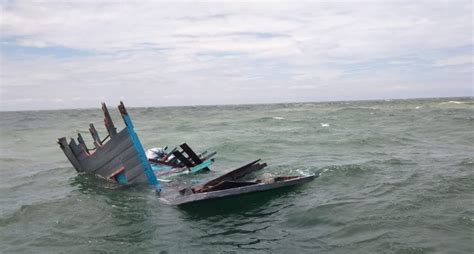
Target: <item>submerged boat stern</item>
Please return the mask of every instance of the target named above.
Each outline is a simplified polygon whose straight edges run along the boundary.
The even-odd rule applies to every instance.
[[[160,185],[145,154],[141,143],[136,133],[132,122],[122,101],[118,107],[126,126],[125,128],[118,132],[115,127],[105,104],[106,103],[102,103],[102,108],[104,115],[104,122],[108,133],[107,137],[101,140],[93,124],[90,124],[89,130],[94,141],[94,148],[89,149],[86,145],[82,136],[78,134],[77,141],[71,137],[69,143],[65,137],[58,138],[58,144],[75,169],[79,172],[83,172],[92,173],[108,180],[122,184],[148,183],[160,191]]]
[[[181,189],[178,193],[159,199],[165,203],[171,205],[181,206],[193,203],[197,203],[211,200],[238,196],[246,194],[261,192],[299,185],[309,182],[315,179],[318,175],[279,176],[271,176],[260,179],[246,180],[247,176],[266,167],[267,163],[259,163],[260,160],[256,160],[239,168],[213,179],[203,184],[198,185]]]

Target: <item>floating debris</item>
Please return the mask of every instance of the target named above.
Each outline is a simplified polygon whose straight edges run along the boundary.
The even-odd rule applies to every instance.
[[[258,159],[244,166],[229,172],[203,184],[194,186],[185,186],[173,184],[171,178],[179,175],[210,171],[209,167],[214,163],[215,152],[209,152],[205,151],[199,154],[195,153],[188,144],[184,143],[168,152],[168,146],[151,148],[145,151],[136,133],[131,119],[123,103],[122,101],[118,107],[126,126],[123,130],[117,131],[113,123],[105,103],[101,103],[104,116],[104,121],[108,134],[103,140],[91,122],[89,126],[89,131],[93,139],[93,148],[88,148],[79,132],[76,140],[71,138],[69,142],[63,137],[58,139],[58,144],[77,172],[91,173],[110,181],[125,185],[139,183],[147,183],[153,186],[158,192],[162,194],[160,200],[170,205],[181,205],[219,198],[269,190],[306,183],[314,179],[316,175],[284,176],[276,176],[266,173],[260,178],[244,181],[244,177],[267,166],[266,162],[261,164]],[[168,188],[166,192],[161,192],[164,185]]]

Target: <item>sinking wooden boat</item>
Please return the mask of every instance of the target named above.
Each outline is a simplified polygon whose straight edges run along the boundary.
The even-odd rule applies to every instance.
[[[160,199],[165,203],[173,205],[183,205],[221,198],[277,189],[303,184],[314,179],[316,175],[282,176],[275,176],[253,179],[247,179],[251,174],[266,167],[267,163],[261,163],[257,160],[200,185],[180,187],[174,183],[161,192],[162,186],[168,184],[169,180],[164,179],[172,176],[207,171],[214,161],[213,158],[216,153],[210,153],[204,152],[197,155],[185,142],[164,156],[157,159],[147,157],[139,138],[134,129],[132,121],[122,101],[118,107],[126,127],[119,132],[115,127],[105,104],[101,103],[104,114],[104,121],[108,134],[105,138],[101,139],[93,124],[88,127],[93,140],[94,147],[89,149],[85,143],[80,133],[78,134],[77,141],[71,137],[69,143],[65,137],[58,138],[58,144],[77,172],[91,173],[108,180],[121,184],[149,183],[162,195]]]
[[[167,204],[180,206],[188,204],[201,202],[216,199],[235,196],[252,193],[278,189],[303,184],[313,180],[318,176],[314,175],[294,176],[285,176],[267,177],[260,179],[246,180],[246,177],[252,173],[267,167],[266,163],[259,163],[259,159],[248,164],[209,181],[203,184],[182,189],[175,195],[171,194],[161,198],[161,201]]]
[[[167,159],[158,161],[148,160],[146,156],[142,145],[136,133],[131,119],[122,101],[118,107],[126,126],[122,131],[117,131],[111,118],[105,103],[102,103],[102,108],[104,115],[104,121],[108,134],[103,140],[100,136],[92,123],[88,128],[93,139],[94,148],[88,148],[82,136],[78,133],[77,141],[71,137],[69,143],[65,137],[58,138],[58,144],[75,169],[79,172],[91,173],[108,180],[123,184],[148,183],[154,186],[157,190],[161,190],[160,183],[156,176],[200,172],[198,171],[209,170],[209,166],[212,165],[214,153],[197,155],[185,142],[178,148],[173,149],[172,156]]]

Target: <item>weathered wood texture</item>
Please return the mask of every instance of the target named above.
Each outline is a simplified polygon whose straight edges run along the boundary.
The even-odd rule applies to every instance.
[[[115,136],[117,133],[116,129],[111,118],[108,110],[105,104],[106,103],[102,103],[102,110],[104,114],[104,123],[106,128],[108,132],[111,137]]]
[[[202,161],[196,153],[185,143],[184,143],[180,145],[180,146],[186,154],[188,154],[190,158],[194,163],[195,165],[203,163],[202,162]]]
[[[127,128],[123,129],[118,134],[105,104],[102,102],[102,109],[104,113],[104,122],[110,138],[107,142],[100,140],[99,135],[93,124],[91,124],[89,129],[93,139],[95,148],[94,150],[88,149],[80,133],[77,139],[78,143],[73,139],[68,143],[65,137],[58,139],[58,143],[68,159],[78,172],[86,172],[95,174],[107,179],[113,180],[117,173],[123,173],[128,183],[137,183],[142,182],[146,183],[147,179],[144,175],[144,167],[142,162]],[[122,104],[121,113],[128,114]],[[119,170],[124,167],[123,171]]]
[[[173,152],[173,155],[182,163],[187,167],[190,168],[194,166],[194,164],[185,157],[180,151],[177,150]]]
[[[313,180],[317,176],[312,175],[310,176],[295,177],[289,179],[267,184],[263,183],[254,183],[246,185],[242,184],[242,186],[220,190],[190,194],[186,195],[182,195],[178,197],[169,199],[165,198],[159,199],[164,203],[172,205],[183,205],[211,200],[221,198],[243,195],[244,194],[254,193],[298,185],[300,185]]]
[[[204,162],[203,161],[190,147],[189,147],[187,143],[184,143],[179,146],[183,149],[184,152],[188,154],[190,159],[194,162],[194,165],[198,165]],[[206,167],[202,169],[206,171],[210,171],[211,170],[207,167]]]
[[[234,181],[242,178],[247,175],[251,173],[262,169],[268,165],[265,163],[262,164],[258,163],[261,159],[258,159],[237,169],[231,171],[227,173],[209,181],[201,185],[196,186],[192,187],[193,192],[203,192],[207,191],[213,187],[214,186],[224,181]]]
[[[101,141],[98,133],[93,124],[94,123],[90,123],[90,127],[89,130],[94,141],[93,143],[96,148],[102,145],[102,141]]]

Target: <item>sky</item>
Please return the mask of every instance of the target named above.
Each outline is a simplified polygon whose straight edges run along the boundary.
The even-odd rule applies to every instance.
[[[129,106],[169,106],[355,100],[435,97],[474,96],[473,71],[473,2],[469,0],[432,1],[316,1],[121,1],[20,1],[0,0],[0,111],[99,107],[102,101],[115,106],[121,99]]]

